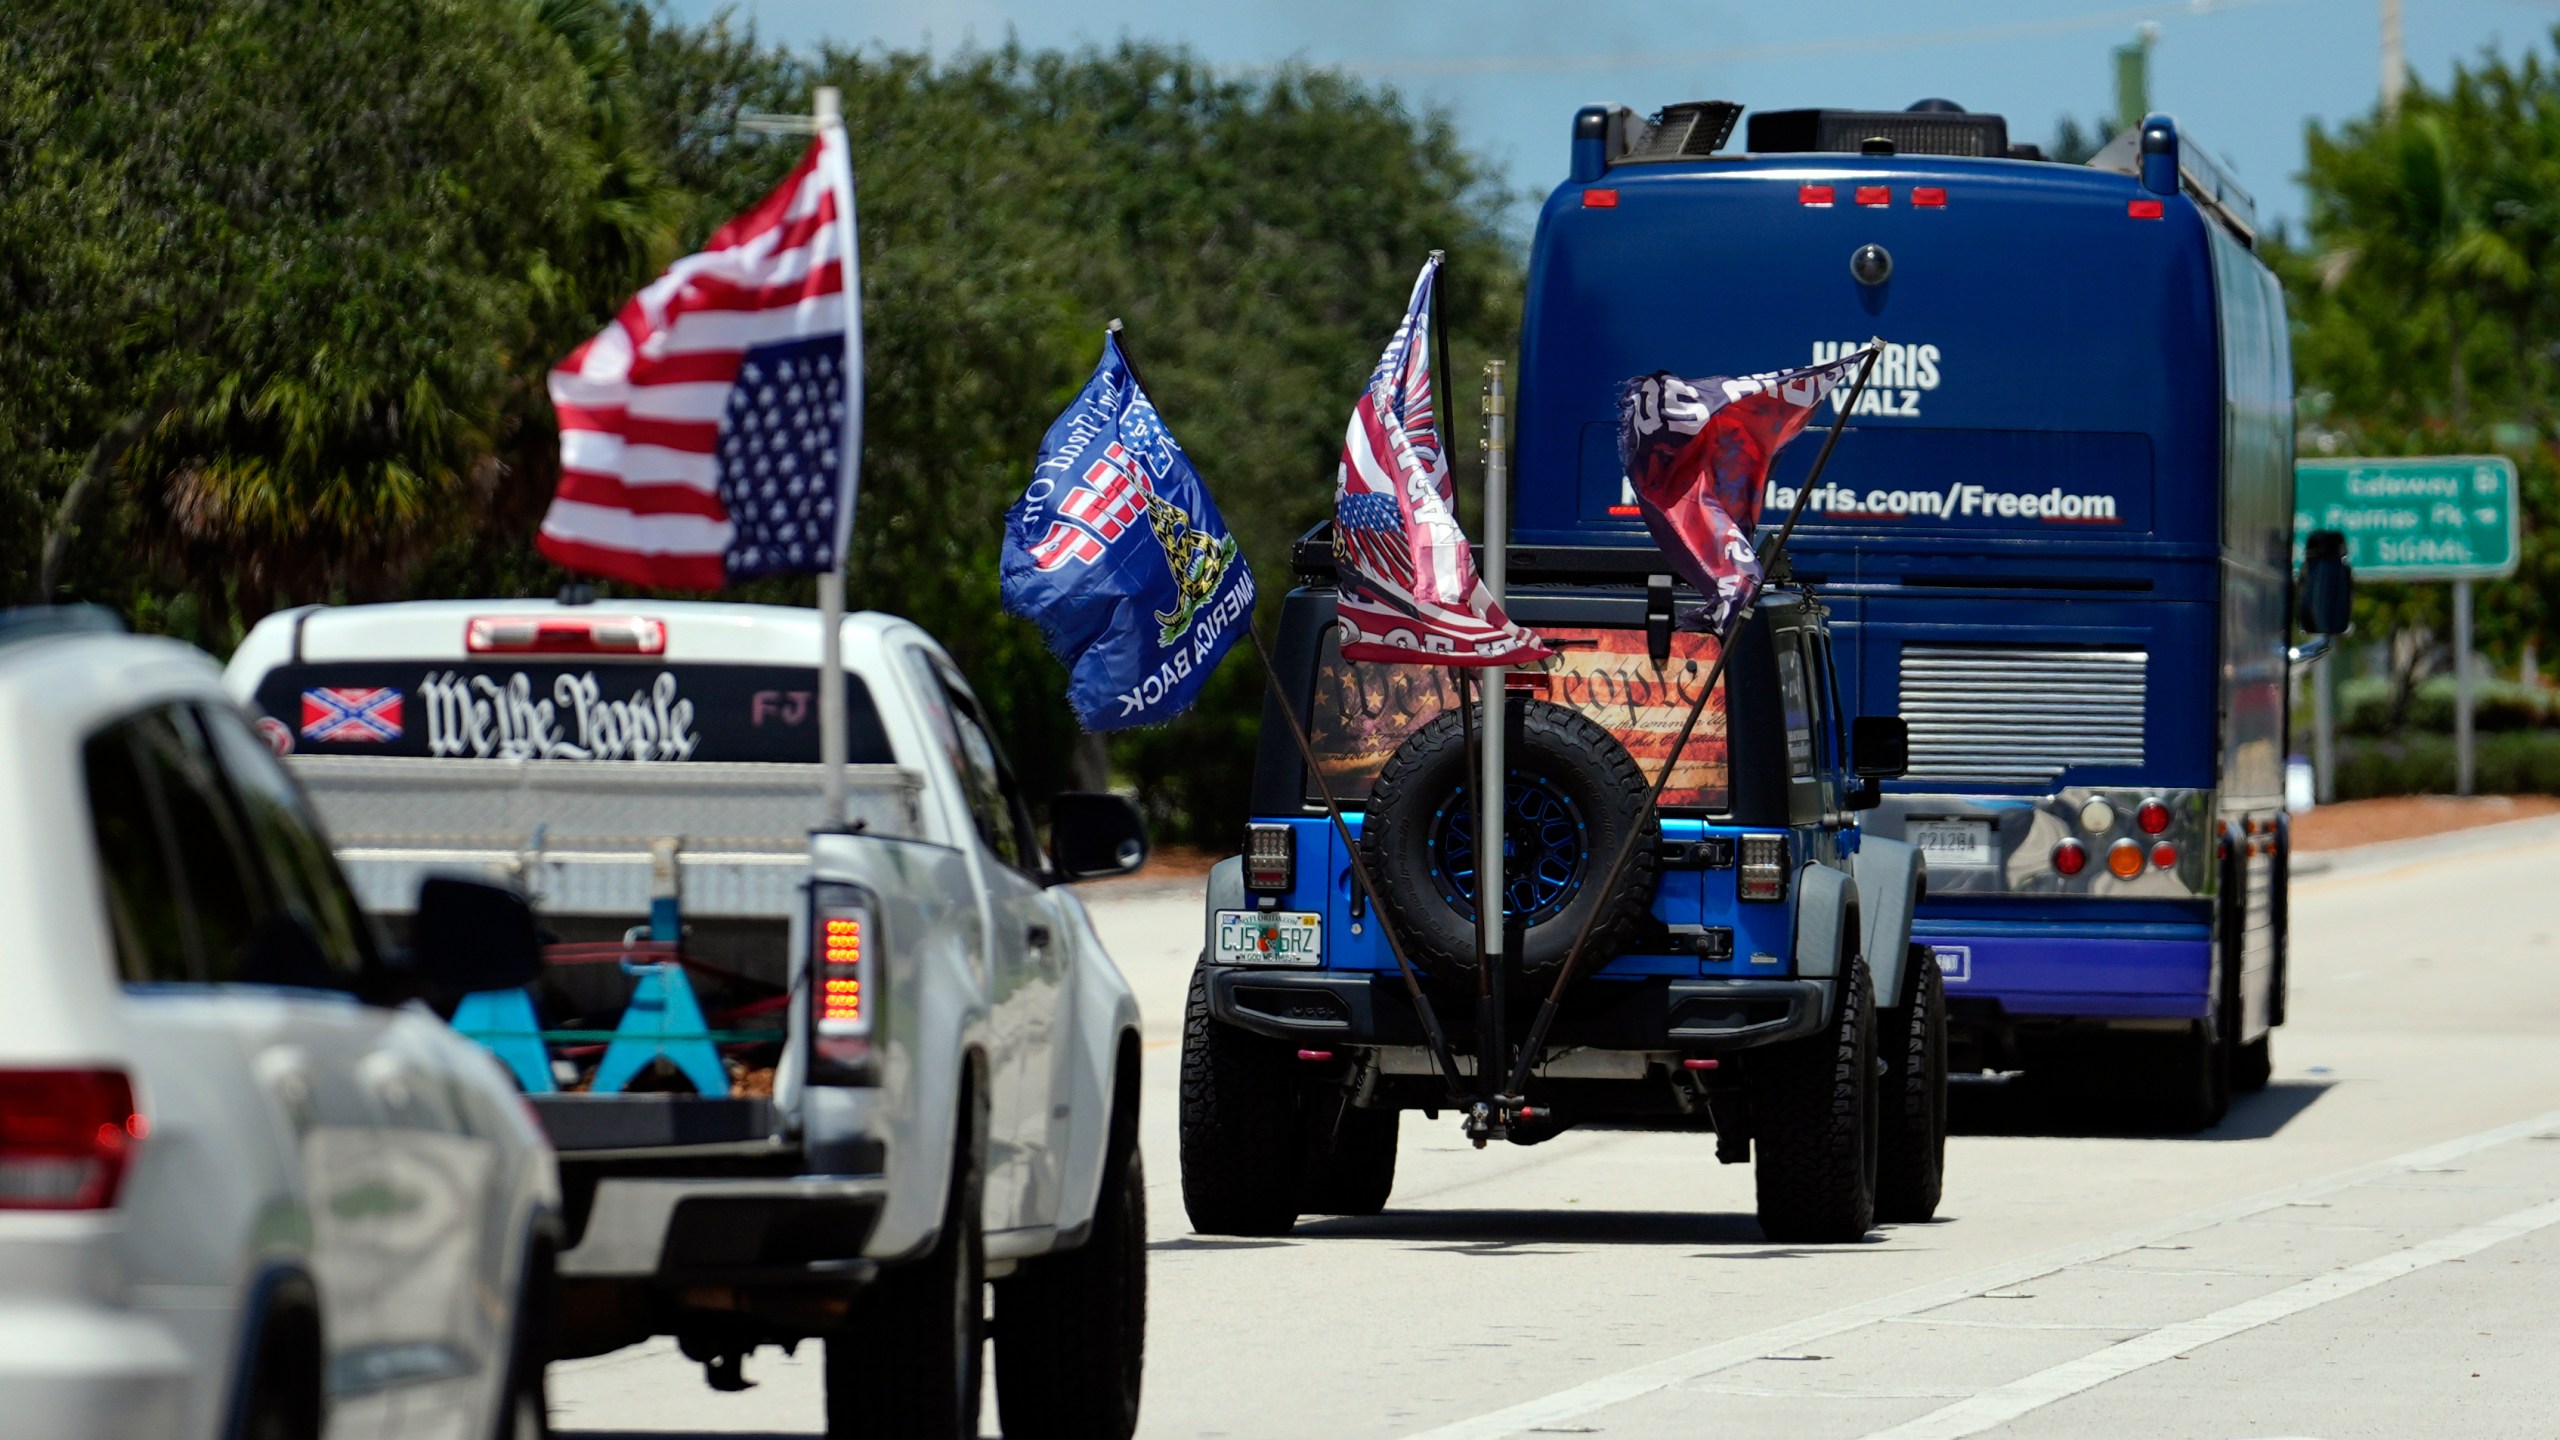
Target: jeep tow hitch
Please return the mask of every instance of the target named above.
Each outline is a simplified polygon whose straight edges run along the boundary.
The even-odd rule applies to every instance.
[[[1512,1129],[1526,1122],[1553,1120],[1553,1111],[1529,1105],[1519,1094],[1505,1094],[1473,1101],[1463,1121],[1464,1132],[1477,1149],[1484,1149],[1492,1139],[1508,1138]]]

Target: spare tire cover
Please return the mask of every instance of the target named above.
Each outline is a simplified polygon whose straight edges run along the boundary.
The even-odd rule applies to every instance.
[[[1654,888],[1658,825],[1642,769],[1612,733],[1574,709],[1544,701],[1515,698],[1507,706],[1505,912],[1525,933],[1516,948],[1523,973],[1548,976],[1563,963],[1587,917],[1594,917],[1582,971],[1608,959],[1649,913]],[[1437,976],[1473,975],[1476,947],[1475,809],[1462,716],[1444,712],[1407,739],[1390,757],[1370,792],[1360,844],[1389,920],[1414,962]],[[1612,860],[1632,833],[1636,847],[1613,885],[1602,886]]]

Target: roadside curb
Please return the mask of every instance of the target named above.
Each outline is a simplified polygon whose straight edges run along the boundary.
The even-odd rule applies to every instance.
[[[2289,870],[2292,880],[2348,878],[2399,869],[2409,865],[2525,845],[2560,842],[2560,816],[2539,816],[2475,826],[2434,835],[2386,841],[2297,856]]]

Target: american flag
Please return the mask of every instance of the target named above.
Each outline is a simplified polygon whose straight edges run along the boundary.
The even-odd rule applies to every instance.
[[[613,322],[555,367],[548,383],[561,426],[562,480],[537,540],[543,553],[564,568],[658,588],[709,590],[758,575],[829,572],[840,565],[850,530],[858,467],[861,393],[859,295],[851,173],[842,127],[824,126],[790,175],[760,203],[716,232],[704,250],[677,261],[624,306]]]
[[[1350,421],[1339,471],[1334,536],[1342,655],[1353,660],[1456,666],[1531,664],[1552,654],[1535,633],[1510,621],[1478,575],[1465,536],[1456,519],[1454,486],[1437,428],[1433,389],[1430,322],[1440,258],[1433,256],[1417,279],[1405,317],[1377,365]]]

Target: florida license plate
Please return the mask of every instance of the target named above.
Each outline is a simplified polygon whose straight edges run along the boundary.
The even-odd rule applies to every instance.
[[[1908,822],[1906,832],[1908,841],[1921,851],[1931,863],[1965,867],[1989,867],[1995,863],[1990,821],[1969,819],[1915,819]]]
[[[1316,966],[1321,963],[1322,916],[1317,912],[1220,910],[1217,915],[1215,962],[1230,964]]]

